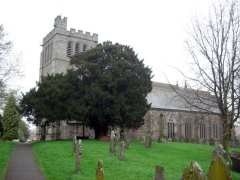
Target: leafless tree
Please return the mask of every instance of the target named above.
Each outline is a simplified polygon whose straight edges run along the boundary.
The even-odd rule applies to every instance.
[[[6,94],[5,93],[6,84],[9,79],[15,75],[19,73],[19,68],[17,64],[9,60],[9,51],[11,50],[12,46],[12,42],[8,40],[7,41],[6,35],[4,31],[3,25],[0,24],[0,107],[3,103],[3,100]]]
[[[194,77],[189,78],[194,82],[199,85],[200,91],[195,91],[195,95],[194,98],[185,94],[184,99],[195,107],[205,111],[211,112],[216,110],[214,107],[215,104],[222,120],[223,124],[223,145],[226,150],[229,145],[229,141],[231,138],[231,133],[234,126],[239,117],[240,109],[240,13],[239,2],[236,0],[229,1],[227,0],[222,3],[218,3],[213,5],[208,17],[200,21],[199,19],[195,19],[193,23],[193,28],[190,39],[186,42],[194,62],[194,71],[196,75],[195,79]]]

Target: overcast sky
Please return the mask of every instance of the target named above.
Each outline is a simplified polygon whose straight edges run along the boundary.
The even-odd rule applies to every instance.
[[[153,81],[168,82],[167,78],[173,83],[179,82],[180,84],[184,82],[184,78],[180,76],[175,68],[179,68],[184,71],[189,71],[191,59],[185,45],[185,41],[188,37],[189,28],[191,27],[191,22],[196,16],[201,17],[208,14],[211,0],[167,0],[163,1],[159,0],[123,0],[119,1],[107,0],[42,0],[37,1],[29,0],[3,0],[0,4],[0,24],[3,24],[8,36],[13,42],[14,46],[13,50],[13,54],[19,58],[22,71],[24,75],[20,80],[14,81],[14,85],[24,91],[34,86],[36,81],[38,81],[41,46],[42,39],[47,33],[53,29],[54,18],[58,15],[66,16],[68,19],[68,29],[74,28],[99,34],[99,43],[108,40],[119,43],[129,45],[136,51],[141,59],[144,59],[144,63],[152,68],[154,76]]]

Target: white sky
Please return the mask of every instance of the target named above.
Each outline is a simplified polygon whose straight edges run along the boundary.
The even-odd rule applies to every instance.
[[[184,42],[188,36],[188,31],[191,26],[191,21],[196,15],[201,17],[208,14],[210,0],[141,0],[123,0],[119,1],[107,0],[34,0],[4,0],[0,2],[0,24],[4,25],[5,30],[14,44],[13,53],[19,57],[22,71],[24,75],[20,80],[14,81],[14,86],[21,88],[22,91],[27,91],[29,88],[34,87],[39,75],[39,68],[41,45],[42,39],[53,27],[54,18],[59,15],[68,17],[68,29],[74,28],[99,34],[99,43],[108,40],[132,46],[139,55],[139,57],[144,59],[145,64],[151,67],[153,71],[155,81],[168,82],[167,78],[174,84],[177,80],[182,85],[185,79],[179,75],[174,67],[178,68],[184,71],[188,71],[190,64],[190,58]]]

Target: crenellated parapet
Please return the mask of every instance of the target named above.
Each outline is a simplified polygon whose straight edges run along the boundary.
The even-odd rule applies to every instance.
[[[49,41],[54,35],[59,34],[76,38],[78,38],[89,41],[92,41],[96,43],[98,42],[98,34],[94,33],[87,32],[87,31],[85,32],[81,30],[77,30],[73,28],[70,28],[70,30],[67,30],[67,18],[65,17],[57,16],[54,21],[54,29],[45,36],[43,40],[43,45]]]

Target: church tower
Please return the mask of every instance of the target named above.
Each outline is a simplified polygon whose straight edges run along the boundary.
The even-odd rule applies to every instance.
[[[53,30],[48,33],[43,39],[41,56],[40,61],[40,78],[49,74],[64,73],[71,67],[70,62],[70,57],[85,51],[96,46],[98,42],[98,35],[94,33],[92,35],[88,32],[84,32],[80,30],[77,31],[74,29],[67,30],[67,18],[65,17],[57,16],[54,21],[54,26]]]

